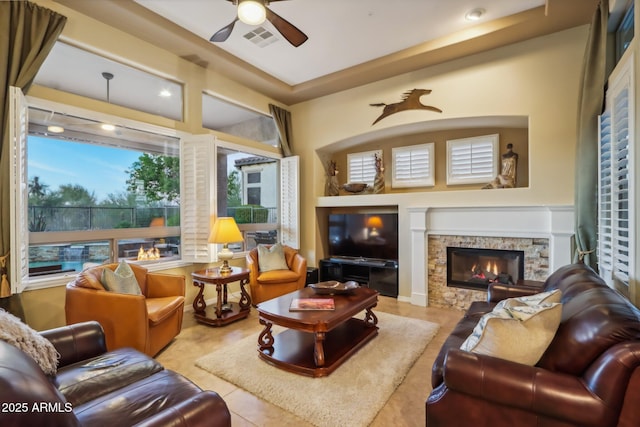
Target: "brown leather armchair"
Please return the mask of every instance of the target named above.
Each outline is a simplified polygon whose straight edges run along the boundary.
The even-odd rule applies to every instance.
[[[296,249],[283,245],[285,260],[290,270],[276,270],[261,272],[259,268],[258,250],[256,247],[247,253],[246,260],[247,267],[250,271],[250,288],[252,303],[255,305],[261,302],[301,289],[305,286],[307,262],[305,258],[300,255]]]
[[[150,356],[154,356],[179,334],[182,325],[185,290],[185,276],[157,273],[149,273],[146,268],[134,264],[130,264],[143,295],[122,294],[106,291],[101,282],[103,268],[115,269],[119,264],[109,264],[86,269],[77,275],[75,280],[67,284],[65,310],[67,325],[92,320],[98,321],[105,331],[107,347],[109,351],[125,347],[132,347]]]

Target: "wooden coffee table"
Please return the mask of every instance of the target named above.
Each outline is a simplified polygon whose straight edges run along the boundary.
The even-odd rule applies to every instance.
[[[268,362],[287,371],[314,377],[327,376],[378,333],[377,318],[372,310],[377,304],[378,292],[369,288],[361,287],[346,295],[317,295],[312,288],[305,288],[262,303],[258,304],[259,322],[265,326],[258,338],[258,347],[259,357]],[[289,307],[293,298],[334,298],[335,310],[327,311],[290,311]],[[274,336],[271,329],[274,324],[289,328]],[[364,311],[364,319],[353,318],[359,313]]]

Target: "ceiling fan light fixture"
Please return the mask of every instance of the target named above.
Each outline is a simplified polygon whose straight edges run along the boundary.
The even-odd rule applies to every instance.
[[[61,126],[53,125],[51,125],[47,127],[47,131],[53,133],[62,133],[64,132],[64,128]]]
[[[479,20],[483,17],[486,12],[486,10],[482,8],[476,8],[471,10],[465,14],[465,19],[468,21],[475,21]]]
[[[266,11],[263,2],[254,0],[239,0],[237,9],[238,19],[242,22],[248,25],[260,25],[265,21],[266,17]]]

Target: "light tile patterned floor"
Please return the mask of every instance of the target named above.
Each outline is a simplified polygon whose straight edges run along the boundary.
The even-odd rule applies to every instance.
[[[232,342],[250,334],[258,324],[257,311],[253,307],[248,318],[223,327],[216,328],[200,324],[194,321],[191,312],[185,313],[182,332],[157,358],[166,368],[174,370],[189,378],[204,389],[214,390],[224,398],[232,414],[232,423],[234,427],[273,426],[290,426],[301,427],[310,425],[292,414],[256,397],[249,393],[196,367],[194,363],[197,358],[212,351],[211,343]],[[425,426],[425,408],[424,403],[430,391],[431,366],[443,342],[449,333],[462,316],[462,311],[431,307],[421,307],[398,301],[394,298],[380,297],[379,303],[375,310],[434,322],[440,324],[440,330],[414,365],[403,382],[397,389],[370,426],[377,427],[385,427],[389,426],[402,427]],[[346,419],[344,425],[335,427],[350,426]],[[393,363],[381,360],[380,363]]]

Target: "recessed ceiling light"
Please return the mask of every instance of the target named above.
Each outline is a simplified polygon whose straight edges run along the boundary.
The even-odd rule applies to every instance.
[[[486,10],[482,8],[476,8],[469,11],[465,14],[465,19],[469,21],[476,21],[480,19],[486,12]]]
[[[113,131],[115,129],[115,125],[105,123],[101,125],[101,128],[106,131]]]
[[[162,97],[171,97],[171,95],[172,95],[170,91],[166,89],[164,89],[160,91],[159,96]]]
[[[64,132],[64,128],[60,126],[51,125],[47,127],[47,130],[52,133],[62,133]]]

